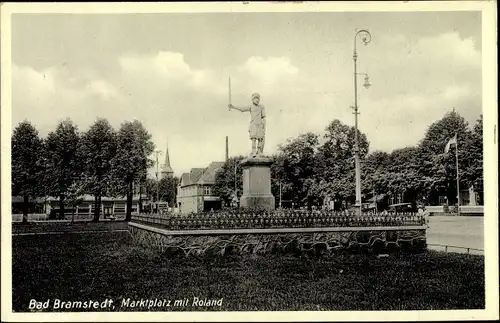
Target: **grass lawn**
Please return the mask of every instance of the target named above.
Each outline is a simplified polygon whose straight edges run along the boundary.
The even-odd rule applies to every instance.
[[[105,232],[33,236],[13,236],[13,311],[29,311],[28,306],[31,298],[40,301],[59,299],[65,301],[76,301],[114,299],[115,311],[148,311],[147,307],[140,308],[120,307],[123,299],[189,299],[188,306],[166,307],[154,307],[148,310],[174,311],[263,310],[412,310],[447,309],[484,309],[484,257],[459,254],[449,254],[434,252],[415,256],[377,258],[373,256],[338,255],[319,259],[272,255],[235,258],[202,259],[177,257],[173,258],[133,245],[127,232]],[[222,306],[208,307],[192,306],[193,297],[216,299],[223,298]]]
[[[38,233],[61,232],[90,231],[105,231],[128,230],[128,223],[123,221],[114,221],[98,222],[96,223],[88,221],[84,222],[73,222],[75,223],[67,222],[29,222],[25,224],[21,223],[12,223],[12,234],[27,234]]]

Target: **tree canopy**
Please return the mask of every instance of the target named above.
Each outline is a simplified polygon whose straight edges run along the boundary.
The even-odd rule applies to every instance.
[[[14,130],[11,138],[12,156],[12,193],[23,197],[24,204],[23,213],[23,222],[27,222],[28,208],[29,200],[43,195],[45,188],[43,184],[46,163],[43,154],[44,146],[43,141],[39,136],[38,132],[30,122],[25,120],[19,124]]]
[[[364,201],[375,193],[391,196],[401,196],[415,202],[427,200],[427,203],[437,204],[439,196],[446,195],[451,202],[456,194],[456,170],[455,145],[445,154],[445,146],[456,133],[458,140],[458,153],[461,187],[465,189],[472,185],[481,191],[483,186],[482,151],[482,116],[471,129],[463,117],[454,111],[445,114],[442,119],[431,124],[422,139],[417,145],[395,149],[391,152],[375,151],[369,153],[369,143],[365,134],[358,132],[361,162],[362,190]],[[321,205],[326,197],[338,201],[343,201],[346,206],[354,202],[355,182],[354,148],[355,142],[355,128],[333,119],[328,125],[322,135],[310,132],[291,138],[279,146],[277,153],[272,156],[273,160],[271,167],[272,192],[278,202],[281,186],[281,198],[300,206]],[[234,190],[234,172],[223,171],[216,179],[217,193],[227,199]]]
[[[61,215],[64,215],[65,204],[72,206],[79,205],[82,194],[92,194],[95,199],[95,221],[99,220],[101,196],[127,196],[127,219],[131,216],[132,194],[137,183],[147,184],[144,192],[152,201],[156,201],[156,187],[159,187],[159,199],[174,206],[179,178],[170,177],[159,180],[147,179],[147,171],[153,164],[151,157],[155,147],[151,135],[139,121],[125,121],[116,132],[106,119],[99,118],[86,132],[79,133],[77,126],[69,119],[60,122],[55,129],[42,139],[33,125],[27,119],[16,126],[11,137],[12,149],[12,194],[23,197],[23,221],[27,219],[29,200],[41,196],[53,196],[59,199]],[[451,204],[456,202],[456,152],[458,156],[460,188],[467,189],[471,186],[478,192],[483,191],[483,118],[481,114],[472,128],[456,111],[450,111],[429,126],[421,140],[414,146],[395,149],[391,152],[377,151],[370,152],[367,136],[358,130],[361,167],[363,201],[375,194],[402,195],[411,200],[426,200],[428,204],[437,205],[439,196],[446,196]],[[355,144],[355,128],[333,119],[322,133],[307,132],[290,139],[278,146],[276,153],[272,155],[271,176],[271,189],[277,203],[281,194],[282,200],[293,202],[297,206],[320,206],[326,197],[347,207],[354,202],[355,182],[354,148]],[[235,192],[238,198],[242,195],[242,169],[240,163],[244,156],[228,158],[216,175],[213,193],[221,198],[226,205],[230,204]],[[445,152],[445,146],[456,134],[458,143]]]
[[[241,197],[243,189],[243,171],[240,162],[245,158],[242,156],[235,157],[229,158],[216,173],[215,176],[215,183],[213,189],[214,195],[219,196],[226,205],[230,205],[232,199],[235,193],[235,180],[236,182],[236,194],[237,198]]]
[[[46,146],[45,155],[47,162],[47,170],[44,185],[46,184],[47,194],[59,198],[60,206],[60,218],[63,219],[65,211],[64,202],[68,195],[71,187],[73,191],[79,180],[81,169],[80,159],[77,156],[79,141],[79,136],[77,127],[69,118],[59,123],[55,131],[49,133],[46,139]]]
[[[78,151],[78,157],[82,162],[82,183],[86,191],[95,196],[95,213],[94,222],[99,220],[101,204],[101,197],[108,193],[116,180],[114,176],[113,167],[117,149],[117,137],[115,131],[106,119],[98,119],[82,137],[80,143]]]
[[[130,221],[131,217],[133,191],[133,184],[143,178],[149,167],[153,166],[153,161],[150,157],[154,150],[155,146],[151,139],[151,135],[139,121],[135,120],[131,122],[124,122],[116,135],[116,153],[112,159],[112,168],[114,175],[114,179],[118,181],[118,191],[127,197],[126,219]]]

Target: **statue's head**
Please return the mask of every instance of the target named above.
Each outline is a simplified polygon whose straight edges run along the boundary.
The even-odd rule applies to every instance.
[[[260,95],[258,93],[254,93],[253,95],[252,93],[252,100],[255,105],[258,105],[260,101]]]

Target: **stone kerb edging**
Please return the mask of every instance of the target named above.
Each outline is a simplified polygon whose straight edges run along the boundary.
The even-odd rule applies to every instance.
[[[359,252],[363,250],[373,253],[385,253],[398,252],[421,253],[427,249],[426,238],[426,226],[368,227],[274,228],[228,229],[178,230],[171,230],[133,222],[129,222],[129,231],[134,242],[149,248],[157,249],[170,255],[180,254],[185,256],[194,255],[258,254],[277,253],[285,253],[319,255],[340,250]]]
[[[169,230],[148,225],[131,222],[129,222],[129,226],[133,226],[145,230],[168,236],[180,236],[191,235],[195,236],[200,235],[223,235],[246,234],[267,234],[290,233],[308,233],[331,232],[349,232],[356,231],[354,232],[367,231],[395,231],[418,230],[425,230],[427,226],[399,226],[377,227],[329,227],[307,228],[259,228],[237,229],[212,229],[190,230]]]

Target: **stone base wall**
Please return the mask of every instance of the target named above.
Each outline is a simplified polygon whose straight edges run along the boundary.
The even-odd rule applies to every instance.
[[[154,248],[172,255],[195,256],[210,255],[247,254],[288,253],[298,255],[305,254],[318,256],[339,251],[381,254],[404,252],[405,253],[418,253],[425,252],[427,248],[425,228],[405,229],[398,230],[393,228],[375,228],[371,230],[365,227],[358,231],[354,228],[347,228],[343,230],[316,232],[268,232],[264,233],[260,230],[232,233],[230,229],[223,233],[208,230],[205,234],[195,231],[191,234],[186,231],[181,232],[169,231],[159,228],[133,223],[129,223],[129,229],[135,243],[147,247]]]

